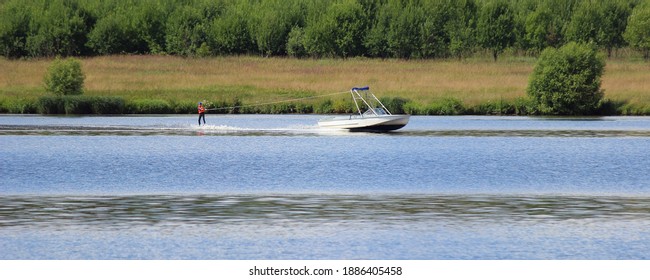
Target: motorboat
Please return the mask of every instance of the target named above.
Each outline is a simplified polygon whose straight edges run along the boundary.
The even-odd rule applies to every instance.
[[[396,130],[405,126],[409,120],[410,115],[393,115],[375,95],[370,92],[369,87],[353,87],[350,91],[358,113],[347,116],[335,116],[322,119],[318,121],[319,126],[325,128],[347,129],[351,131],[361,131],[380,132]]]

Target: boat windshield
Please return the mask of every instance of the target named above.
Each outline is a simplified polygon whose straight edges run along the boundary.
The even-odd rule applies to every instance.
[[[373,110],[369,109],[365,112],[364,113],[363,115],[367,116],[371,115],[375,115],[376,112],[376,115],[387,115],[386,111],[382,108],[374,108],[374,113]]]

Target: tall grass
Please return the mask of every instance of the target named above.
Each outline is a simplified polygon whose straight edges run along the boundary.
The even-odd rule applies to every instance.
[[[243,108],[237,112],[271,112],[280,111],[295,112],[336,113],[350,111],[349,95],[343,93],[352,87],[369,85],[378,97],[403,99],[402,109],[410,113],[439,114],[496,113],[526,113],[526,87],[535,62],[532,58],[513,57],[494,62],[489,59],[477,58],[462,61],[454,60],[410,60],[353,58],[349,59],[312,59],[268,58],[245,56],[205,58],[188,58],[148,55],[144,56],[105,56],[82,59],[82,69],[86,75],[85,96],[119,97],[125,101],[125,112],[145,112],[194,113],[197,101],[206,101],[245,105],[280,101],[339,92],[344,94],[296,102],[292,104],[260,106],[263,108]],[[606,99],[621,104],[619,113],[644,113],[650,102],[650,64],[640,61],[608,60],[602,84]],[[22,60],[0,59],[0,107],[16,111],[33,112],[33,108],[20,109],[20,103],[35,104],[40,97],[45,96],[43,78],[51,59]]]

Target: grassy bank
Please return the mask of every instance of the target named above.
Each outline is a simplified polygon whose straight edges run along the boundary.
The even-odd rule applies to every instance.
[[[370,85],[377,96],[384,97],[392,104],[411,114],[531,114],[525,91],[535,62],[533,58],[511,57],[494,62],[489,59],[453,60],[417,60],[343,59],[304,60],[284,58],[237,57],[222,57],[203,59],[193,59],[169,56],[105,56],[81,59],[83,70],[86,76],[84,97],[98,97],[124,100],[119,113],[141,113],[154,112],[177,113],[194,113],[195,102],[205,100],[216,106],[246,105],[238,110],[231,110],[223,112],[258,113],[341,113],[351,110],[349,96],[344,94],[259,106],[252,105],[343,92],[354,86]],[[642,115],[650,112],[650,63],[625,60],[608,60],[602,84],[606,99],[610,101],[604,113]],[[44,92],[43,77],[51,60],[0,60],[0,113],[42,113],[42,97],[49,95]]]

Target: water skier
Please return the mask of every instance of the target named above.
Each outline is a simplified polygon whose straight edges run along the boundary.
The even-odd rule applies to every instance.
[[[200,127],[201,123],[201,119],[203,119],[203,123],[205,126],[205,109],[201,101],[200,103],[199,101],[198,106],[198,112],[199,116],[198,121]]]

